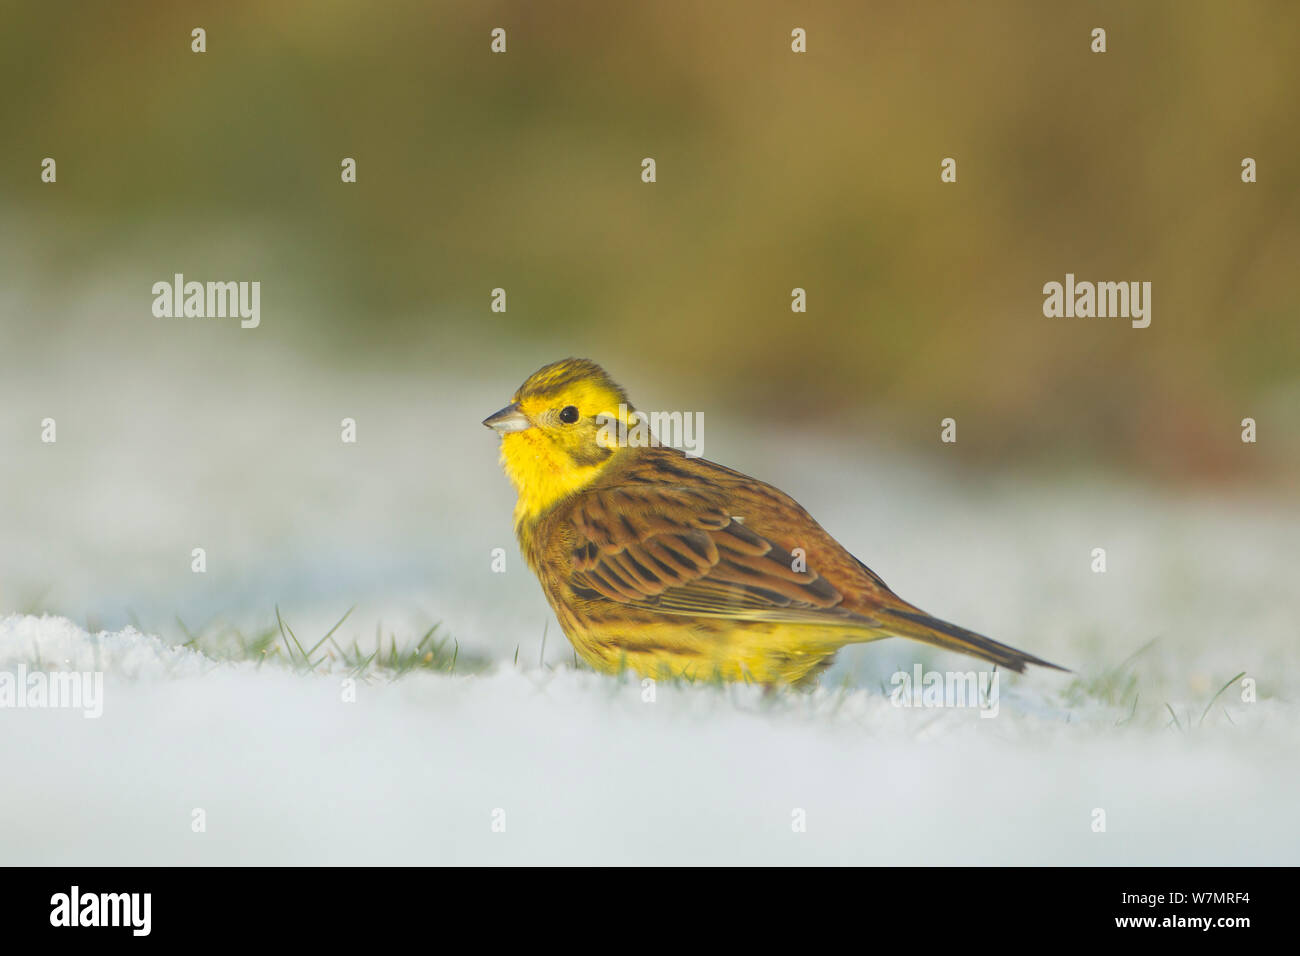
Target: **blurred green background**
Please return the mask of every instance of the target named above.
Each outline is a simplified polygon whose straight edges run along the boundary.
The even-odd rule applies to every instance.
[[[1093,464],[1168,477],[1276,479],[1297,463],[1300,351],[1294,291],[1300,259],[1300,143],[1296,116],[1300,6],[1292,2],[1036,3],[314,3],[5,3],[0,34],[3,319],[10,349],[56,361],[88,329],[140,365],[160,342],[149,285],[171,276],[262,281],[262,328],[250,332],[222,322],[170,334],[206,343],[235,336],[241,350],[272,343],[293,350],[306,368],[390,367],[394,375],[498,377],[503,398],[534,366],[569,353],[592,356],[630,386],[651,383],[670,408],[735,408],[760,423],[887,434],[900,443],[934,449],[942,416],[957,417],[962,455],[997,466],[1067,468]],[[1080,279],[1152,281],[1153,323],[1142,331],[1121,320],[1044,318],[1042,286],[1070,272]],[[1260,445],[1241,444],[1239,421],[1258,418]],[[42,157],[58,159],[58,185],[39,182]],[[507,28],[508,53],[489,53],[489,30]],[[133,314],[85,306],[94,296],[132,305]],[[340,183],[341,158],[356,157],[359,183]],[[942,158],[958,160],[958,183],[939,183]],[[807,289],[808,314],[790,313],[790,290]],[[790,30],[807,29],[809,53],[791,53]],[[1107,29],[1108,53],[1090,53],[1090,30]],[[1258,160],[1259,183],[1240,182],[1244,156]],[[489,311],[489,291],[507,289],[508,313]],[[207,29],[207,53],[190,52],[192,27]],[[658,182],[640,182],[644,156],[657,159]]]

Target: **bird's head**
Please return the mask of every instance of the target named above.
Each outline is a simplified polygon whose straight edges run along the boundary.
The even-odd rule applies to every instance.
[[[586,359],[566,359],[543,367],[524,380],[509,404],[482,422],[502,435],[501,460],[504,469],[519,493],[516,521],[534,517],[591,482],[623,451],[618,441],[618,421],[627,426],[633,411],[623,390],[598,365]]]

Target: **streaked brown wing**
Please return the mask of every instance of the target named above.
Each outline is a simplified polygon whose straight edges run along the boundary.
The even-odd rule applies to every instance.
[[[731,618],[754,621],[801,622],[845,626],[875,626],[875,621],[842,608],[842,594],[813,569],[794,571],[794,556],[781,546],[745,527],[731,515],[726,490],[717,486],[650,484],[617,486],[587,492],[574,506],[569,517],[576,536],[572,559],[572,584],[582,597],[600,597],[623,604],[673,614]]]

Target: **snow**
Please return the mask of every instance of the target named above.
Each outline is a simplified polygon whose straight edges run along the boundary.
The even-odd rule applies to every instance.
[[[65,619],[14,615],[0,621],[0,672],[35,657],[64,669],[103,668],[105,711],[98,721],[60,710],[1,710],[0,859],[9,864],[77,864],[824,863],[1161,864],[1294,862],[1300,847],[1293,816],[1300,783],[1295,706],[1274,700],[1229,705],[1233,723],[1217,719],[1186,733],[1158,726],[1124,730],[1104,708],[1065,709],[1022,677],[1004,696],[997,719],[981,720],[973,710],[905,710],[868,688],[766,698],[755,688],[658,685],[650,703],[639,681],[505,663],[474,677],[421,672],[358,684],[355,702],[344,701],[344,672],[305,674],[275,665],[219,663],[132,629],[92,634]],[[1106,811],[1106,833],[1091,831],[1093,808]],[[191,828],[196,807],[206,815],[204,832]],[[791,827],[802,809],[807,831]]]

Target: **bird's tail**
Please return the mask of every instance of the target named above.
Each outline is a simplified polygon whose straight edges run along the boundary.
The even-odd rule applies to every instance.
[[[901,606],[880,608],[875,614],[882,624],[881,630],[895,636],[900,636],[974,656],[1016,672],[1023,672],[1027,663],[1067,672],[1066,668],[1051,663],[968,630],[936,618],[900,602]]]

